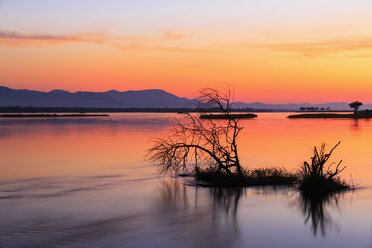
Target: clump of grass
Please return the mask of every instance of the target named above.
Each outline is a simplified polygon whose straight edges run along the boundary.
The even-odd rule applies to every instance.
[[[340,179],[339,174],[347,167],[345,166],[341,168],[340,167],[342,160],[337,163],[332,163],[327,166],[324,166],[329,159],[333,152],[338,146],[340,143],[339,141],[330,151],[328,154],[326,151],[326,145],[324,142],[319,148],[314,146],[314,153],[311,159],[311,164],[305,161],[301,168],[299,173],[300,179],[299,189],[303,192],[310,195],[322,195],[345,190],[352,189],[352,186],[348,184],[344,181]]]
[[[233,187],[256,186],[279,185],[292,185],[296,183],[298,179],[297,174],[291,173],[283,168],[277,168],[263,168],[251,170],[243,170],[242,175],[234,174],[228,174],[222,171],[217,171],[212,168],[202,169],[197,169],[196,172],[195,177],[199,185],[207,186],[220,187]]]
[[[302,178],[299,187],[302,192],[304,192],[309,195],[326,195],[330,193],[343,191],[345,190],[352,189],[352,187],[343,180],[339,179],[341,178],[336,178],[332,179],[325,177],[318,176],[316,177],[308,177]]]

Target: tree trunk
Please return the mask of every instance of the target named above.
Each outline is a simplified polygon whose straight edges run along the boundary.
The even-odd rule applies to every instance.
[[[236,166],[237,172],[240,177],[244,176],[243,175],[243,173],[241,167],[239,163],[237,163]]]

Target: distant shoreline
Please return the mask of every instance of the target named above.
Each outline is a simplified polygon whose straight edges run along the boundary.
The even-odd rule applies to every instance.
[[[106,114],[2,114],[4,115],[0,115],[0,118],[49,118],[68,117],[95,117],[110,116]]]
[[[12,106],[0,106],[0,113],[81,113],[79,114],[88,113],[200,113],[205,111],[201,111],[196,108],[102,108],[80,107],[34,107]],[[248,112],[265,113],[276,112],[280,112],[284,113],[297,112],[297,109],[260,109],[244,108],[239,109],[233,109],[230,111],[235,113]],[[209,113],[210,112],[220,112],[216,109],[217,110],[210,109]],[[349,112],[351,111],[335,111],[333,112]]]
[[[328,113],[320,113],[300,114],[290,115],[286,118],[295,119],[305,118],[310,119],[367,119],[372,118],[372,112],[365,113],[363,112],[359,112],[361,113],[353,114],[348,114]]]

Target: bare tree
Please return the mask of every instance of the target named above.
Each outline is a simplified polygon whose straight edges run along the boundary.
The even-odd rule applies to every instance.
[[[233,104],[233,91],[230,87],[224,91],[220,91],[212,88],[206,88],[200,90],[197,98],[198,102],[198,109],[205,114],[218,110],[224,117],[223,119],[200,119],[198,114],[186,114],[181,118],[177,118],[175,124],[169,129],[166,137],[153,139],[152,147],[148,150],[147,158],[159,164],[161,172],[165,173],[172,172],[189,172],[191,170],[196,171],[203,167],[207,167],[219,172],[230,174],[242,175],[242,170],[239,159],[237,142],[239,134],[243,127],[239,125],[239,120],[236,116],[231,114]]]

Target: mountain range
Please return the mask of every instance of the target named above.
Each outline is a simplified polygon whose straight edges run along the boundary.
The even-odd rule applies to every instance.
[[[186,107],[192,107],[194,101],[184,98],[178,97],[165,91],[156,89],[135,91],[127,91],[121,92],[114,90],[103,92],[89,92],[85,91],[71,92],[63,90],[54,90],[46,92],[22,89],[22,90],[13,89],[6,87],[0,86],[0,106],[20,106],[24,107],[28,106],[37,107],[90,107],[113,108],[160,108],[173,107],[177,108]]]
[[[71,92],[63,90],[54,90],[47,92],[23,89],[12,89],[4,86],[0,86],[0,106],[44,107],[76,107],[99,108],[191,108],[195,107],[196,100],[179,97],[163,90],[157,89],[142,90],[136,91],[131,90],[122,92],[114,90],[103,92],[91,92],[85,91]],[[237,107],[244,108],[279,110],[297,110],[301,107],[307,107],[330,108],[333,110],[350,110],[347,102],[333,102],[321,104],[313,104],[305,103],[299,104],[295,103],[281,104],[268,104],[257,102],[252,103],[236,102]],[[365,104],[361,108],[372,108],[372,104]]]

